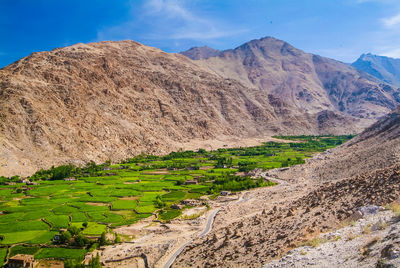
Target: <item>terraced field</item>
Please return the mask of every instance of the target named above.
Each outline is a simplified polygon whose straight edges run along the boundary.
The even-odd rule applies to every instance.
[[[186,199],[196,199],[206,195],[213,197],[219,194],[222,190],[239,191],[256,187],[270,186],[274,183],[258,178],[252,178],[246,174],[255,168],[268,169],[304,163],[304,159],[314,154],[336,146],[353,137],[351,136],[325,137],[298,136],[300,137],[278,137],[282,139],[292,139],[296,141],[283,143],[269,142],[260,146],[243,148],[224,148],[211,152],[200,149],[196,151],[174,152],[165,156],[141,155],[115,165],[108,163],[100,165],[90,163],[85,167],[63,166],[40,171],[28,178],[29,182],[22,182],[20,177],[0,178],[0,245],[0,260],[2,262],[9,246],[12,253],[28,252],[34,254],[36,259],[49,258],[66,258],[81,259],[84,254],[104,232],[112,232],[112,228],[133,223],[152,215],[163,221],[172,219],[181,215],[181,209],[172,209],[171,205]],[[80,245],[76,234],[74,239],[55,243],[53,239],[72,226],[76,227],[83,237],[91,239]]]

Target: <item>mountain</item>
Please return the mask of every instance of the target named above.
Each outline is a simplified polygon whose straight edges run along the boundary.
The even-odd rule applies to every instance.
[[[233,50],[221,52],[215,57],[194,61],[180,54],[170,54],[132,41],[106,42],[82,44],[32,54],[0,70],[0,175],[30,174],[38,169],[71,162],[81,164],[90,161],[102,162],[109,159],[116,161],[142,153],[160,154],[181,148],[196,149],[216,140],[225,141],[229,139],[262,138],[276,134],[339,134],[358,133],[397,104],[393,96],[395,90],[389,86],[376,83],[375,78],[336,61],[305,53],[282,41],[270,37],[249,42]]]
[[[219,76],[181,54],[169,54],[155,48],[148,47],[132,41],[79,44],[46,52],[35,53],[0,70],[0,175],[8,176],[17,174],[28,175],[39,169],[70,162],[81,164],[90,161],[102,162],[110,159],[115,161],[143,153],[159,154],[182,148],[196,149],[215,139],[225,141],[230,138],[239,139],[270,136],[276,133],[288,134],[353,133],[360,129],[360,120],[345,115],[322,111],[317,114],[309,114],[289,105],[282,99],[242,84],[235,80]]]
[[[193,60],[207,59],[207,58],[216,56],[221,52],[218,50],[214,49],[207,46],[202,46],[204,47],[193,47],[188,50],[179,53]]]
[[[400,88],[400,59],[398,59],[382,56],[374,55],[369,53],[361,55],[359,59],[352,64],[352,66],[360,70],[370,74],[383,81]]]
[[[261,91],[284,99],[289,104],[311,114],[323,111],[341,112],[345,114],[361,118],[370,123],[396,107],[400,102],[399,91],[380,82],[374,77],[340,62],[304,52],[283,41],[270,37],[250,41],[234,49],[223,51],[216,56],[200,61],[202,65],[219,75],[224,77],[238,80],[248,87],[255,87]]]
[[[368,128],[352,140],[334,149],[315,156],[304,165],[293,166],[288,169],[278,169],[266,172],[267,176],[281,182],[278,186],[253,190],[240,202],[222,207],[214,221],[214,228],[210,234],[196,239],[185,248],[174,263],[173,267],[197,266],[202,267],[214,266],[221,267],[258,267],[285,254],[291,255],[291,250],[303,245],[313,245],[318,248],[320,258],[326,258],[318,245],[322,240],[315,239],[319,234],[338,229],[363,217],[359,209],[365,206],[384,206],[398,200],[400,192],[400,107]],[[359,248],[352,265],[343,264],[342,267],[359,267],[364,258],[360,258]],[[327,240],[333,241],[354,239],[354,235],[348,234],[344,237],[336,236]],[[282,258],[278,265],[265,267],[288,267]],[[366,232],[365,244],[369,243],[373,235]],[[388,225],[399,221],[390,220],[392,216],[387,219]],[[340,256],[342,260],[350,258]],[[292,262],[289,266],[297,265]]]

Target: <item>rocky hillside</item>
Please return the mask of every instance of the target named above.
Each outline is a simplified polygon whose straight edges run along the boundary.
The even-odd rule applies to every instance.
[[[34,53],[0,70],[0,175],[29,174],[38,169],[69,162],[82,163],[92,160],[99,162],[110,159],[115,161],[143,153],[164,153],[182,148],[192,148],[194,143],[201,148],[204,140],[263,137],[275,134],[342,134],[359,132],[396,104],[389,86],[384,87],[360,75],[352,68],[337,62],[302,52],[281,41],[270,37],[250,42],[234,50],[219,53],[209,48],[196,48],[188,52],[194,58],[206,58],[216,52],[218,56],[196,61],[179,54],[168,54],[160,50],[129,41],[80,44],[47,52]]]
[[[208,58],[216,56],[220,53],[220,51],[209,47],[207,46],[205,46],[201,47],[193,47],[188,50],[179,53],[193,60],[207,59]]]
[[[369,53],[361,55],[359,59],[352,64],[352,66],[360,70],[370,74],[383,81],[392,85],[396,87],[400,87],[400,59],[396,59],[388,57],[375,55]],[[399,99],[400,95],[397,95]]]
[[[397,109],[365,131],[352,141],[330,152],[319,155],[304,165],[286,170],[269,171],[268,175],[285,181],[274,189],[263,189],[252,192],[253,200],[240,205],[241,208],[230,207],[221,212],[216,220],[218,227],[206,237],[198,239],[187,247],[175,262],[174,267],[185,267],[189,265],[231,267],[257,267],[285,254],[289,250],[305,244],[312,244],[320,233],[339,228],[345,224],[358,219],[362,216],[359,212],[360,207],[372,205],[383,206],[392,202],[400,202],[400,158],[398,154],[400,143],[400,110]],[[236,219],[229,218],[236,213],[241,216]]]
[[[216,56],[200,61],[203,65],[223,77],[235,79],[250,87],[256,87],[261,91],[282,98],[289,104],[309,113],[316,113],[327,110],[336,113],[342,113],[360,118],[368,125],[378,118],[396,107],[400,102],[398,97],[399,91],[389,86],[380,83],[376,78],[340,62],[304,52],[283,41],[270,37],[248,42],[232,50],[223,51]]]
[[[291,134],[310,133],[350,133],[360,129],[357,119],[322,111],[317,115],[305,113],[277,97],[244,85],[235,80],[219,76],[182,55],[171,54],[130,41],[85,44],[80,44],[47,52],[34,53],[0,70],[0,175],[29,174],[37,169],[68,162],[83,163],[91,160],[100,161],[124,159],[142,153],[164,153],[186,147],[189,141],[234,138],[262,137],[276,133]]]
[[[309,160],[306,165],[292,168],[288,171],[280,175],[288,180],[301,172],[305,176],[318,180],[328,181],[340,178],[350,177],[364,172],[371,172],[376,169],[383,168],[393,165],[400,162],[400,107],[382,118],[355,138],[344,144]]]

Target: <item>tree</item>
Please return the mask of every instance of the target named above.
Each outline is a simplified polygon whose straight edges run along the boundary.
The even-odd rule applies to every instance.
[[[84,222],[83,224],[82,222],[82,225],[85,229],[88,225],[88,222]]]
[[[103,232],[98,240],[98,242],[100,246],[107,245],[108,241],[107,243],[106,234],[106,232]]]
[[[78,234],[75,238],[75,244],[80,247],[84,247],[85,245],[90,244],[91,241],[83,235],[82,234]]]
[[[120,243],[121,241],[121,239],[118,233],[115,233],[115,238],[114,243]]]
[[[60,236],[60,243],[66,243],[70,240],[72,236],[70,232],[68,231],[64,231],[66,232],[62,232],[62,234]]]
[[[91,259],[88,266],[90,268],[101,268],[102,266],[100,261],[100,257],[98,253],[97,253],[96,257]]]
[[[156,206],[159,208],[165,207],[166,206],[165,201],[164,203],[159,195],[157,195],[156,200]]]
[[[74,259],[68,259],[64,261],[64,268],[85,268],[85,265],[78,261]]]
[[[65,178],[70,177],[73,171],[74,167],[74,166],[70,164],[71,165],[63,165],[56,168],[52,167],[51,172],[52,170],[52,175],[51,179],[54,180],[61,180]]]
[[[69,231],[72,236],[74,236],[80,233],[81,230],[79,230],[81,229],[75,226],[69,226],[67,230]]]

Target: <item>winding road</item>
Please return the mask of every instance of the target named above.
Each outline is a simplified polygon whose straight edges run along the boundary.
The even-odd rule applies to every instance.
[[[210,214],[207,220],[205,228],[201,234],[200,233],[199,237],[203,237],[209,233],[212,227],[212,223],[213,223],[215,217],[220,210],[220,208],[217,208]],[[177,257],[183,250],[186,246],[192,242],[192,240],[189,240],[175,251],[168,260],[163,267],[165,268],[169,268],[175,260]]]
[[[222,208],[216,208],[209,216],[207,220],[205,228],[201,234],[198,234],[200,238],[205,236],[211,231],[212,227],[212,225],[216,216],[221,209]],[[170,267],[178,256],[183,251],[186,246],[190,244],[194,240],[189,240],[175,251],[170,257],[163,267],[166,268],[170,268]],[[248,200],[254,197],[254,193],[245,198],[241,197],[241,198],[234,203],[238,204]]]

